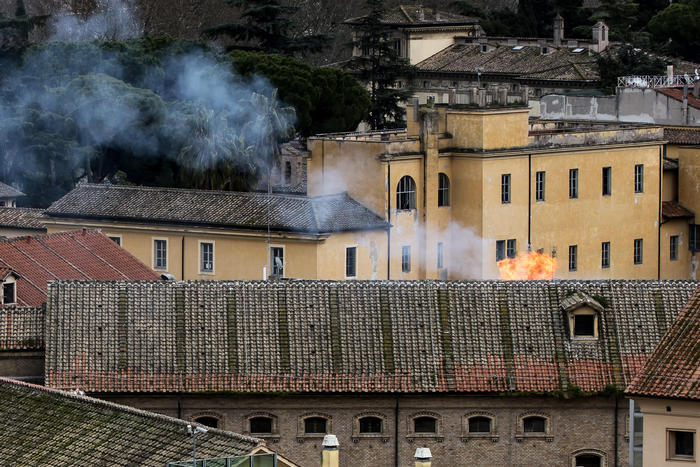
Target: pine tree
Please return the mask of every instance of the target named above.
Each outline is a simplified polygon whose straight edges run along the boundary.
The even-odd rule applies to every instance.
[[[290,56],[297,54],[309,52],[318,52],[328,46],[332,36],[324,34],[307,35],[299,37],[292,37],[290,33],[294,23],[289,17],[298,10],[298,7],[281,5],[279,0],[225,0],[232,7],[241,8],[242,23],[225,24],[216,26],[202,31],[207,36],[212,37],[227,36],[238,42],[246,42],[249,48],[265,52]]]
[[[5,18],[0,15],[0,43],[4,48],[13,47],[23,47],[29,44],[29,33],[37,26],[44,25],[50,15],[43,15],[29,16],[27,13],[24,0],[16,0],[15,13],[14,18]]]
[[[371,106],[368,122],[371,128],[375,130],[399,127],[404,125],[405,110],[400,104],[412,96],[412,91],[407,88],[396,88],[396,82],[401,79],[409,83],[415,69],[406,59],[401,57],[386,27],[381,21],[386,12],[383,0],[367,0],[368,15],[358,19],[354,26],[357,33],[357,38],[354,45],[361,50],[361,55],[350,60],[349,67],[356,71],[361,82],[367,83],[370,92]]]

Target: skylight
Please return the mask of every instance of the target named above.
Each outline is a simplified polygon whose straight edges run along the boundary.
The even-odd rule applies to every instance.
[[[586,49],[582,48],[576,48],[572,50],[572,53],[580,53],[584,51]]]
[[[512,48],[512,50],[521,50],[525,47],[522,45],[517,45]]]

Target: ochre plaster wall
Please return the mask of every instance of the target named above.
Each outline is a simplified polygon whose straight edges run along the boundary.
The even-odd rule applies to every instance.
[[[495,149],[516,148],[526,146],[528,142],[528,116],[529,110],[525,108],[483,111],[471,110],[447,110],[447,118],[446,131],[452,135],[452,147],[490,150]]]
[[[643,417],[643,461],[644,465],[663,467],[666,466],[693,465],[700,460],[697,453],[698,441],[698,433],[700,433],[700,402],[665,399],[635,398],[640,407]],[[684,429],[695,430],[695,444],[696,457],[694,462],[674,460],[667,460],[667,429]]]

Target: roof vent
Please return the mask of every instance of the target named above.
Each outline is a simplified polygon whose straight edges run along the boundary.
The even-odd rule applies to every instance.
[[[581,53],[586,49],[582,48],[576,48],[572,50],[572,53]]]
[[[513,47],[512,50],[514,50],[518,51],[523,49],[525,47],[522,45],[517,45]]]

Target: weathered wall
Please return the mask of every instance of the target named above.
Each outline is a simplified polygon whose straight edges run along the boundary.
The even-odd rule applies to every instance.
[[[627,404],[620,403],[616,413],[614,399],[595,397],[564,400],[548,397],[500,397],[445,395],[407,396],[313,395],[261,396],[236,394],[212,395],[184,395],[180,397],[183,419],[191,419],[199,415],[217,416],[224,429],[246,433],[250,430],[245,418],[257,411],[277,417],[278,433],[267,438],[268,446],[301,465],[318,465],[323,435],[307,436],[299,432],[299,418],[315,412],[330,418],[330,432],[339,437],[341,465],[356,466],[394,465],[394,443],[398,440],[398,466],[413,465],[413,457],[416,447],[430,447],[434,465],[515,466],[546,465],[572,465],[573,453],[586,450],[600,453],[606,459],[604,465],[613,465],[615,457],[615,427],[617,414],[617,437],[619,466],[627,462],[626,417]],[[112,401],[178,417],[178,399],[173,396],[99,396]],[[465,418],[478,412],[494,418],[494,434],[487,437],[467,437],[464,426]],[[353,436],[353,418],[366,413],[383,417],[383,433],[379,436]],[[518,422],[524,414],[539,414],[549,417],[550,429],[547,436],[524,436]],[[434,435],[411,434],[413,417],[426,411],[438,417],[439,433]]]
[[[0,352],[0,376],[7,377],[13,377],[32,378],[32,381],[43,381],[44,371],[44,350],[28,350],[22,351],[4,350]]]

